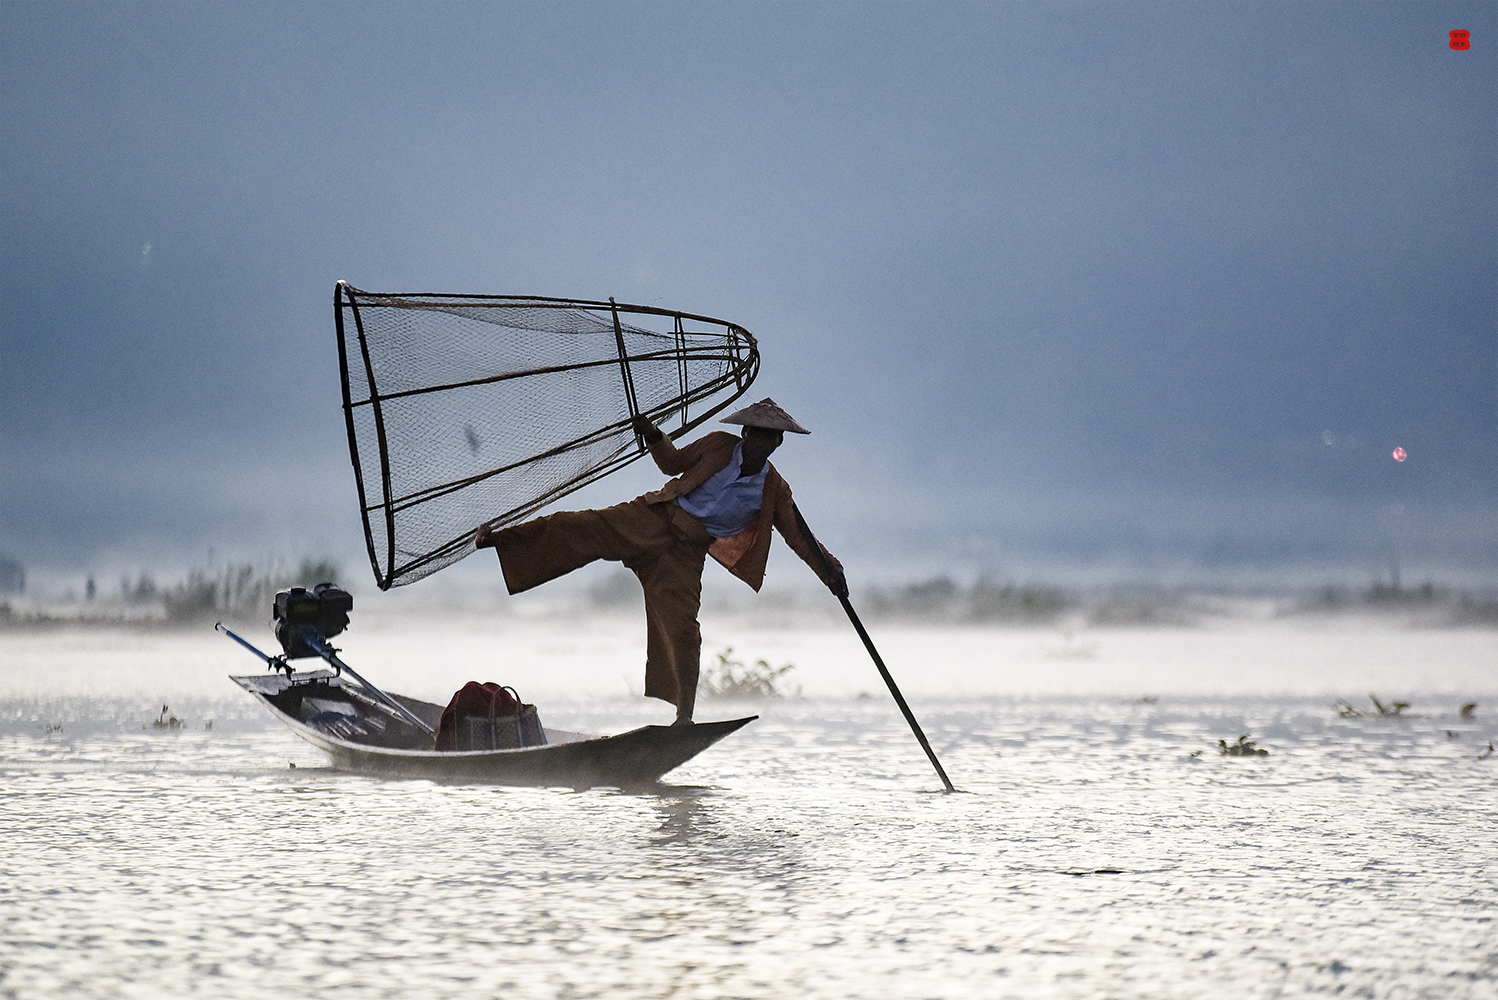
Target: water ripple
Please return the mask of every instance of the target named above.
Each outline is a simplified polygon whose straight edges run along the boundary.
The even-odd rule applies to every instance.
[[[1322,702],[1207,699],[1158,704],[1062,698],[947,702],[925,710],[927,728],[964,795],[930,795],[936,778],[888,704],[850,699],[785,703],[649,795],[388,782],[338,773],[273,723],[163,734],[124,724],[125,708],[100,702],[61,734],[14,728],[0,739],[0,826],[7,843],[0,897],[0,995],[11,997],[235,996],[452,997],[1199,997],[1211,992],[1247,998],[1333,993],[1379,997],[1488,997],[1498,989],[1498,894],[1492,831],[1498,828],[1497,760],[1477,760],[1478,732],[1453,740],[1443,720],[1338,719]],[[1272,750],[1267,758],[1220,758],[1214,741],[1248,732]],[[606,730],[618,722],[607,705],[575,725]]]

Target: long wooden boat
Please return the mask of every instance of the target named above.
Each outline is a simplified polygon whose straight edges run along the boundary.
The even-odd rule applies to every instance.
[[[613,736],[596,736],[545,728],[545,745],[499,750],[435,751],[432,736],[346,678],[328,669],[286,676],[280,673],[230,678],[261,701],[291,731],[322,751],[337,769],[371,775],[494,784],[586,788],[602,786],[632,789],[652,785],[665,774],[758,717],[678,726],[648,726]],[[391,693],[400,706],[435,731],[444,708]]]

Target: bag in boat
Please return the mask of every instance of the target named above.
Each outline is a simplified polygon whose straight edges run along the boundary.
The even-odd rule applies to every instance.
[[[439,724],[435,749],[442,751],[495,750],[545,745],[546,740],[535,706],[523,703],[513,688],[492,683],[469,682],[455,694],[442,714]]]

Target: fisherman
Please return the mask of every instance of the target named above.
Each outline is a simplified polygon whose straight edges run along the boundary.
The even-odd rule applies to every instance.
[[[710,554],[757,592],[763,584],[772,526],[836,596],[848,596],[842,566],[831,554],[800,529],[789,486],[768,461],[787,433],[810,433],[768,397],[721,420],[742,426],[742,437],[718,430],[679,448],[645,417],[636,415],[634,425],[661,471],[675,477],[660,489],[607,509],[556,513],[496,531],[482,525],[475,534],[476,548],[496,548],[508,591],[515,595],[600,559],[619,561],[636,574],[644,590],[647,632],[645,695],[675,704],[678,725],[692,722],[700,665],[701,632],[698,617],[705,556]]]

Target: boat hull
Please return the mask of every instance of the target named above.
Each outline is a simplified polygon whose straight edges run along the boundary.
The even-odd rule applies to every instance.
[[[757,717],[679,726],[648,726],[613,736],[596,737],[548,729],[546,745],[514,749],[440,752],[419,745],[430,739],[346,680],[328,671],[318,671],[289,679],[279,674],[230,678],[261,701],[290,730],[324,753],[336,769],[384,777],[425,779],[452,782],[575,788],[647,786]],[[346,718],[369,729],[380,727],[377,734],[336,734],[300,718],[296,707],[314,691],[320,706],[332,703],[347,707]],[[442,707],[393,694],[401,704],[434,728]]]

